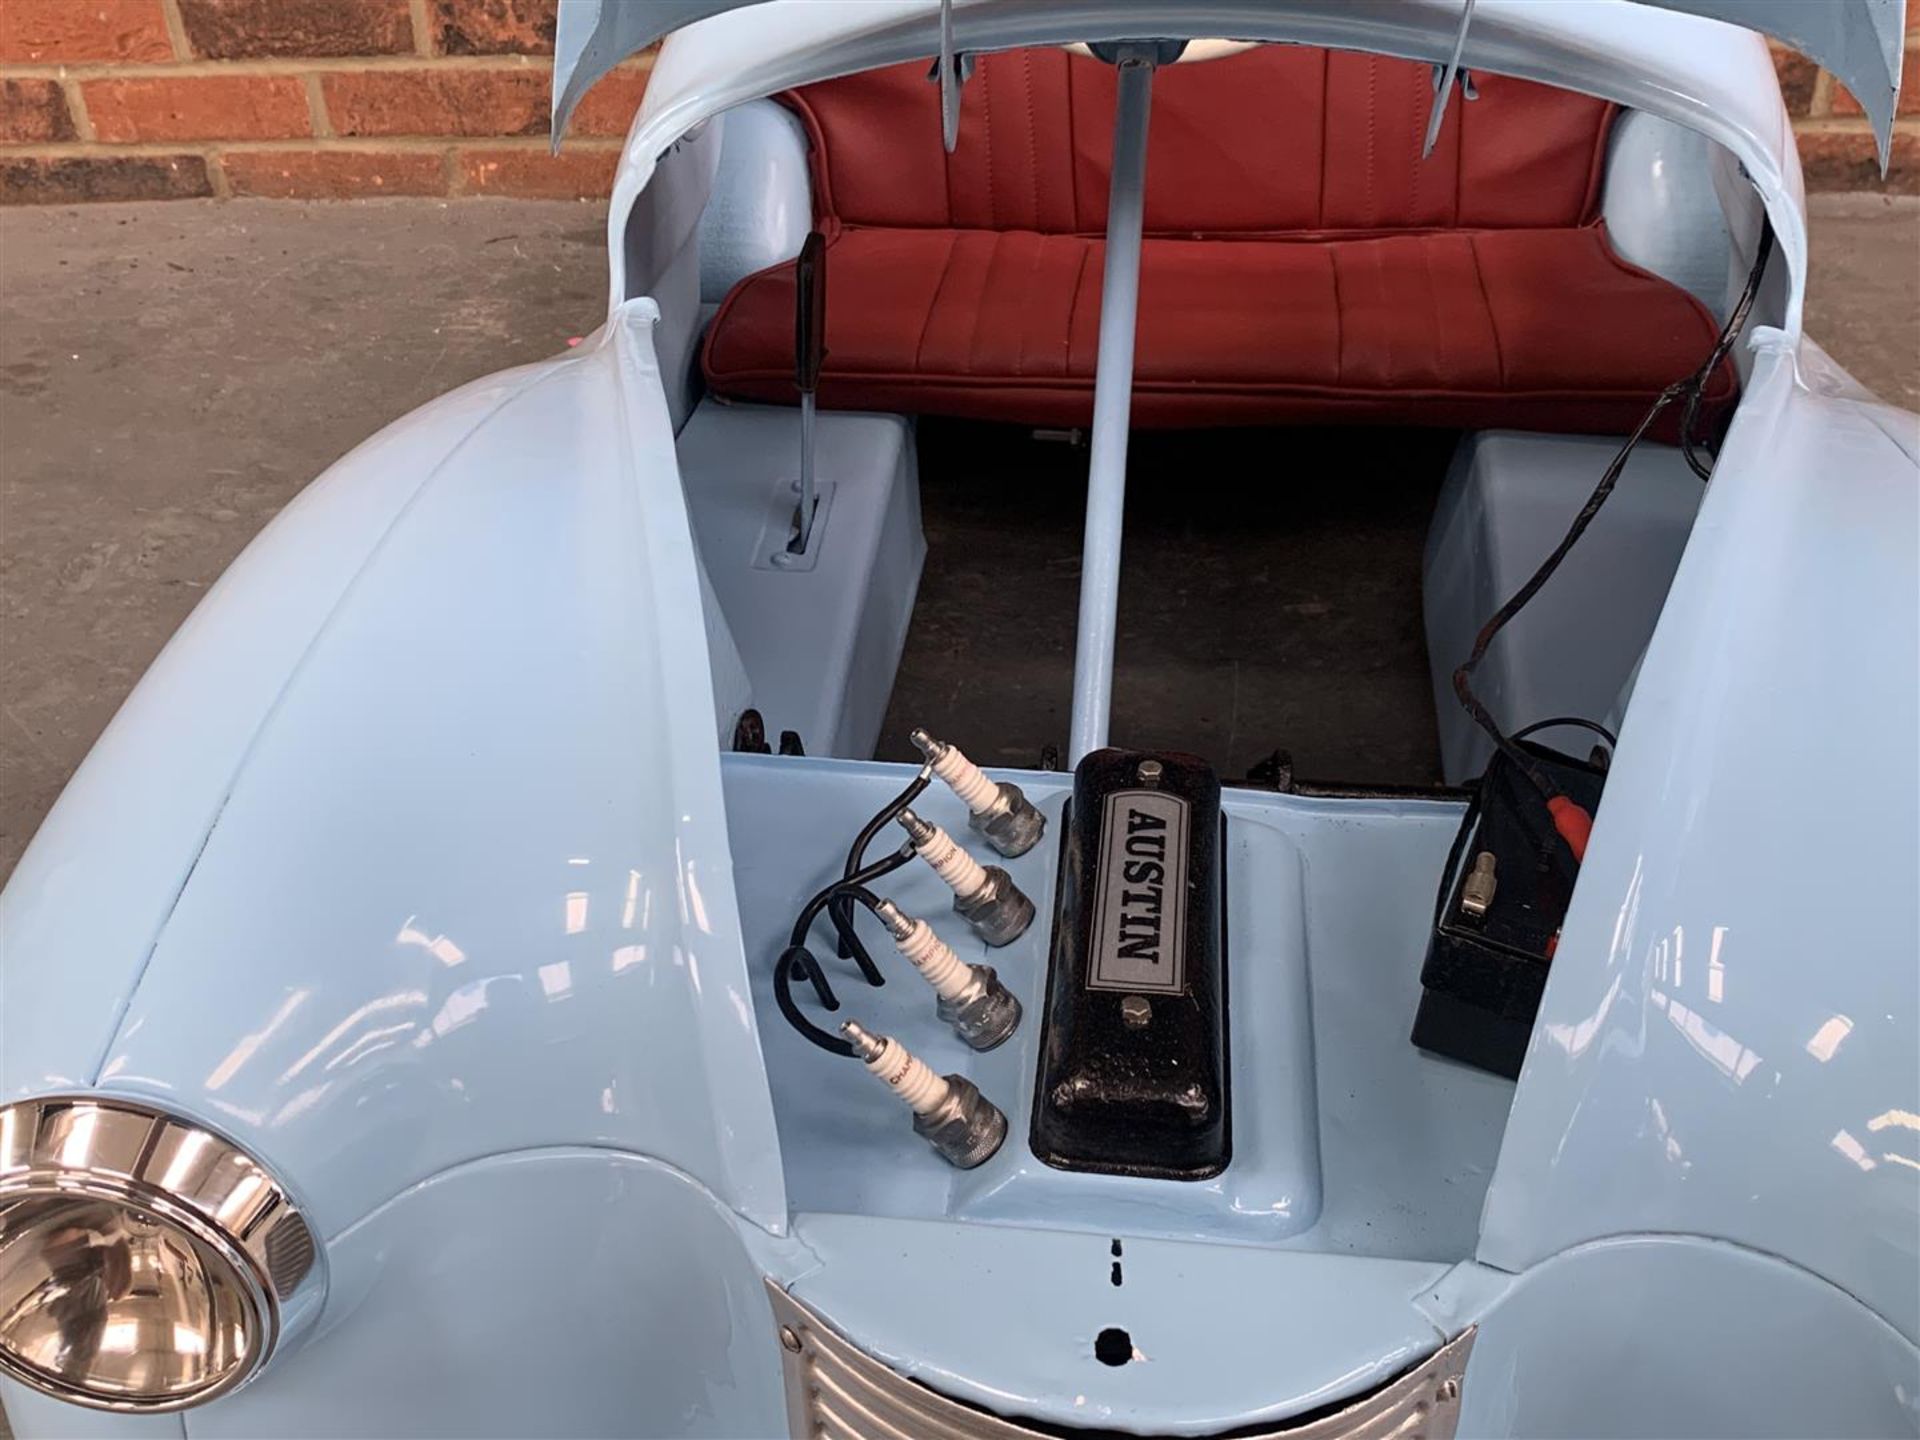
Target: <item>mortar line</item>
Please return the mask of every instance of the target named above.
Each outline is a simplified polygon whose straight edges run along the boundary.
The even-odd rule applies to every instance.
[[[188,62],[193,60],[193,49],[184,24],[184,18],[179,9],[179,0],[161,0],[163,22],[173,49],[175,62]]]
[[[83,88],[77,80],[63,76],[59,82],[75,129],[78,143],[89,144],[98,143],[90,113],[84,99]]]
[[[0,63],[0,78],[28,78],[66,73],[82,78],[150,79],[202,77],[212,75],[284,74],[296,69],[311,69],[326,72],[357,72],[371,70],[454,70],[520,72],[530,69],[552,70],[551,55],[427,55],[404,53],[348,57],[268,57],[226,60],[191,58],[174,63],[133,63],[117,61],[41,61],[11,60]],[[633,70],[648,68],[639,58],[624,61],[614,69]]]
[[[366,56],[263,57],[240,59],[213,59],[192,57],[172,63],[105,60],[66,61],[0,60],[0,79],[71,75],[81,78],[159,78],[216,75],[282,74],[297,68],[333,72],[440,69],[520,71],[530,68],[552,70],[553,56],[531,54],[457,55],[404,52]],[[650,50],[625,58],[612,67],[611,72],[643,72],[651,70],[655,52]]]
[[[299,136],[276,139],[230,139],[202,137],[172,141],[155,140],[123,143],[91,141],[50,142],[36,145],[0,146],[0,159],[54,159],[156,156],[163,157],[205,153],[213,149],[229,152],[271,152],[305,150],[357,153],[404,152],[437,152],[450,146],[457,150],[522,150],[546,154],[550,149],[547,136],[417,135],[398,136],[310,137]],[[619,152],[624,141],[613,137],[568,138],[567,152]]]
[[[309,113],[310,127],[315,138],[332,138],[334,134],[323,94],[319,73],[307,70],[301,77]]]
[[[409,13],[415,44],[415,55],[423,57],[435,57],[437,53],[434,43],[429,13],[426,0],[409,0]]]
[[[1816,70],[1814,84],[1809,99],[1808,118],[1821,119],[1832,117],[1832,101],[1835,82],[1832,74],[1822,67]]]

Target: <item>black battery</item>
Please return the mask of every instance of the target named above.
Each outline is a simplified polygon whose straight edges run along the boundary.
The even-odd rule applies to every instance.
[[[1518,1077],[1579,868],[1571,851],[1555,830],[1542,795],[1512,759],[1497,750],[1471,800],[1442,878],[1432,933],[1421,975],[1423,990],[1410,1037],[1416,1046],[1504,1076]],[[1518,742],[1556,789],[1592,813],[1597,810],[1605,780],[1605,769],[1525,740]],[[1477,865],[1483,875],[1471,890],[1484,892],[1488,878],[1492,889],[1483,909],[1469,887]]]
[[[1059,880],[1030,1144],[1036,1157],[1056,1168],[1178,1180],[1203,1180],[1225,1169],[1231,1153],[1222,811],[1218,777],[1204,761],[1185,754],[1102,749],[1081,760],[1062,828]]]

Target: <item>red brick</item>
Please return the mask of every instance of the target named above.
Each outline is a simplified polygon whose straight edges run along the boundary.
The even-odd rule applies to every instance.
[[[42,78],[13,78],[0,81],[0,143],[25,144],[70,141],[76,138],[76,130],[61,86],[57,80]]]
[[[649,72],[643,69],[620,68],[608,73],[583,96],[571,120],[571,132],[577,135],[624,137],[646,88]]]
[[[308,136],[313,132],[303,84],[295,76],[197,75],[94,80],[83,83],[83,98],[98,140],[111,143],[205,139],[272,139]]]
[[[608,195],[618,160],[618,150],[570,149],[556,156],[543,149],[476,149],[465,150],[459,157],[467,189],[475,193],[535,198],[599,198]]]
[[[204,159],[197,155],[156,156],[103,155],[88,157],[0,156],[0,204],[33,204],[194,198],[213,194]]]
[[[543,134],[548,130],[550,75],[546,68],[529,65],[498,69],[432,68],[332,73],[321,76],[322,90],[333,130],[341,136],[454,135],[490,137]]]
[[[1909,194],[1920,194],[1920,133],[1900,132],[1893,136],[1891,168],[1883,181],[1872,135],[1864,129],[1801,132],[1797,138],[1807,189],[1827,191],[1861,190]]]
[[[1903,116],[1920,114],[1920,50],[1910,49],[1906,52],[1897,104],[1897,114]],[[1862,116],[1865,110],[1850,92],[1836,81],[1832,96],[1832,113],[1836,116]]]
[[[431,22],[439,52],[446,55],[553,54],[558,0],[432,0]]]
[[[1819,69],[1813,62],[1797,52],[1776,44],[1772,48],[1772,55],[1786,107],[1790,115],[1801,117],[1809,115]]]
[[[233,195],[281,198],[349,198],[384,195],[436,195],[446,193],[446,180],[442,154],[430,151],[290,150],[286,151],[232,151],[220,159]]]
[[[184,29],[195,54],[215,59],[335,57],[411,53],[415,46],[408,0],[178,0]]]
[[[168,61],[175,58],[159,0],[0,0],[0,62]]]

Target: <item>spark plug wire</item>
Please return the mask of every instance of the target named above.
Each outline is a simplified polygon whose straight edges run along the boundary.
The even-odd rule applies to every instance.
[[[885,985],[885,977],[853,929],[853,906],[859,902],[871,910],[878,901],[865,887],[913,861],[916,852],[910,840],[880,860],[867,864],[865,855],[874,838],[926,789],[932,778],[931,766],[923,766],[917,777],[863,826],[850,848],[841,877],[820,890],[801,907],[774,967],[773,985],[776,1004],[789,1023],[808,1041],[832,1053],[851,1058],[855,1052],[845,1039],[814,1024],[799,1007],[792,988],[796,978],[810,983],[822,1008],[837,1011],[840,1003],[819,961],[807,946],[807,935],[823,910],[829,914],[838,936],[839,956],[854,959],[869,986]]]

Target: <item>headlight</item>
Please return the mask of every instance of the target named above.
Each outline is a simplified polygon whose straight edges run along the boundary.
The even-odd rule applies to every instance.
[[[316,1290],[314,1237],[284,1191],[256,1162],[228,1142],[190,1123],[109,1098],[29,1100],[0,1108],[0,1370],[41,1391],[70,1402],[121,1411],[161,1411],[196,1405],[234,1388],[256,1373],[280,1340],[291,1300]]]

